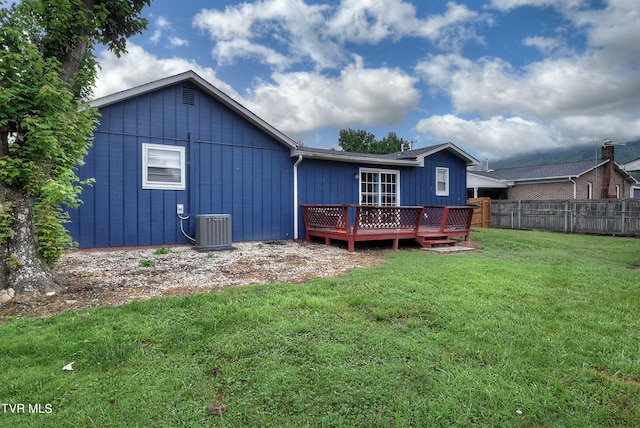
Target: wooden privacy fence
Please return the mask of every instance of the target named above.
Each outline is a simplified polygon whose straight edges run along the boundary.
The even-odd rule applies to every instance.
[[[473,215],[471,225],[473,227],[485,227],[483,228],[491,227],[491,199],[487,197],[483,197],[481,198],[470,198],[466,201],[470,205],[475,205],[476,207],[473,212]]]
[[[532,229],[593,234],[612,235],[640,236],[640,199],[609,199],[607,200],[554,200],[540,201],[536,200],[492,201],[492,226],[498,228],[523,229]]]

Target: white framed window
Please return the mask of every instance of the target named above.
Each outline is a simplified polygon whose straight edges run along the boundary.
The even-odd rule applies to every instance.
[[[174,190],[183,190],[186,188],[185,171],[185,147],[170,146],[150,144],[144,143],[142,147],[142,188],[147,189]]]
[[[360,168],[360,184],[359,199],[361,205],[386,206],[396,206],[400,205],[400,172],[396,170],[372,169],[364,168]]]
[[[616,198],[620,198],[620,185],[615,185],[615,188]]]
[[[587,182],[587,199],[593,199],[593,186],[592,182]]]
[[[449,196],[449,169],[445,168],[437,167],[436,170],[436,196]]]

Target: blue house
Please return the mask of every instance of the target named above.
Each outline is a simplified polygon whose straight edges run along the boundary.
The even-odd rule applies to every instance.
[[[100,123],[94,135],[94,143],[78,173],[81,179],[94,178],[96,184],[83,190],[83,204],[70,212],[69,232],[81,248],[186,244],[195,232],[196,216],[204,214],[228,214],[232,220],[232,241],[283,240],[304,238],[304,228],[299,208],[301,204],[433,205],[466,205],[466,166],[477,163],[473,157],[449,143],[388,155],[361,154],[303,147],[193,72],[184,73],[100,98],[91,103],[101,112]],[[183,218],[190,217],[184,222],[176,215],[179,208],[183,209]]]

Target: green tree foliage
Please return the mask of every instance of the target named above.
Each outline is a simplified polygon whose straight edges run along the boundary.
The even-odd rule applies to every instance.
[[[350,128],[341,130],[339,136],[339,146],[345,151],[360,153],[385,154],[393,153],[403,151],[410,149],[410,142],[398,137],[395,132],[389,132],[388,136],[380,140],[376,140],[375,135],[365,130],[354,130]]]
[[[97,116],[97,112],[86,103],[94,83],[98,65],[92,52],[95,43],[104,44],[118,55],[126,48],[126,38],[146,28],[146,21],[139,16],[142,9],[151,0],[24,0],[7,8],[0,0],[0,81],[0,220],[0,279],[11,283],[11,271],[28,264],[26,258],[32,253],[50,266],[72,242],[64,227],[67,215],[63,207],[77,207],[82,186],[75,172],[88,150]],[[23,239],[25,227],[31,229],[34,240]],[[19,261],[9,268],[6,262],[10,257]],[[35,246],[33,253],[23,247]]]
[[[339,134],[339,145],[344,151],[360,153],[372,153],[372,148],[375,144],[375,135],[365,130],[354,130],[350,128],[345,130],[341,130]]]
[[[392,153],[409,150],[411,147],[411,143],[397,136],[396,132],[389,132],[388,136],[384,138],[377,142],[376,149],[377,151],[374,153],[382,153],[380,154]]]

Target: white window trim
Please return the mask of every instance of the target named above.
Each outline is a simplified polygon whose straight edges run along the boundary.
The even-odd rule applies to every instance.
[[[395,197],[396,201],[396,206],[400,206],[400,171],[398,170],[385,169],[365,168],[359,168],[358,190],[358,200],[361,205],[362,203],[362,189],[361,182],[363,173],[394,174],[396,177],[396,193]],[[381,206],[382,199],[379,197],[377,206]]]
[[[592,182],[587,182],[587,199],[589,200],[593,199],[593,186]]]
[[[435,172],[435,186],[436,196],[449,196],[449,168],[441,167],[436,167]],[[445,176],[445,190],[443,191],[438,190],[438,176],[440,171],[444,171],[446,175]]]
[[[142,146],[142,188],[145,189],[168,190],[186,190],[186,176],[185,147],[172,146],[143,143]],[[180,153],[180,182],[166,182],[148,181],[148,167],[147,162],[149,149],[153,149],[176,152]]]

